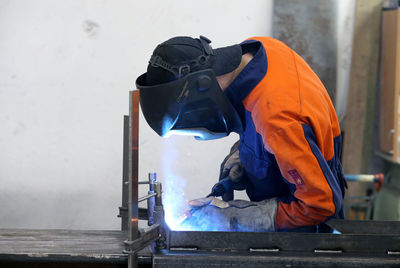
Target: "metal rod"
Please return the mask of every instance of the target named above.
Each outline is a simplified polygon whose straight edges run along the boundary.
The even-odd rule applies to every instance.
[[[128,214],[127,216],[128,208],[128,195],[129,176],[128,172],[129,160],[129,116],[125,115],[124,116],[123,139],[123,165],[122,188],[122,206],[120,207],[121,225],[121,230],[128,230]]]
[[[128,170],[129,176],[129,222],[130,220],[129,229],[129,235],[128,237],[129,241],[133,241],[137,239],[139,235],[138,228],[138,170],[139,130],[139,91],[130,91],[130,103],[129,138],[129,166]],[[129,254],[128,259],[128,268],[137,267],[137,254]]]
[[[138,202],[141,202],[157,195],[157,193],[153,193],[139,198],[138,197]]]
[[[157,180],[157,176],[156,172],[152,172],[154,173],[149,173],[148,176],[148,182],[150,185],[149,187],[151,188],[148,190],[153,191],[154,191],[154,185]]]
[[[124,252],[130,255],[142,249],[156,240],[160,237],[160,224],[156,224],[151,227],[145,232],[143,234],[139,239],[132,241],[126,241],[125,244],[127,247],[125,251]]]

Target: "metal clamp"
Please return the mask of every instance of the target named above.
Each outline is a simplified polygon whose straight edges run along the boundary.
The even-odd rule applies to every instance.
[[[140,250],[144,248],[160,238],[161,234],[160,230],[160,226],[159,224],[155,224],[143,233],[142,234],[141,233],[139,238],[132,241],[128,240],[124,241],[125,246],[125,250],[122,252],[129,255],[134,254],[135,254]]]

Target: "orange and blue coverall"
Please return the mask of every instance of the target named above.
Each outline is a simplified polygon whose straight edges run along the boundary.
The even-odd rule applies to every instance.
[[[253,58],[225,91],[226,94],[240,115],[244,128],[240,136],[239,156],[247,174],[246,191],[251,201],[259,201],[275,197],[279,198],[276,219],[276,229],[283,230],[309,226],[315,226],[331,218],[344,218],[343,204],[345,181],[340,161],[341,147],[341,133],[334,107],[324,86],[318,77],[304,60],[284,43],[269,37],[253,37],[241,43],[243,54],[249,52],[253,54]]]

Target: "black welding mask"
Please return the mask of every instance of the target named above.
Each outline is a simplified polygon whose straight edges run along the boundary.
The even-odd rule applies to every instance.
[[[135,84],[140,91],[140,105],[145,118],[150,127],[162,137],[166,137],[173,134],[188,135],[193,136],[199,140],[215,139],[227,136],[232,132],[240,133],[242,129],[241,121],[236,111],[218,84],[216,76],[233,71],[240,64],[242,52],[239,45],[215,49],[211,48],[209,39],[200,35],[200,38],[182,37],[175,37],[159,45],[155,50],[150,60],[147,73],[138,77]]]
[[[213,69],[205,69],[187,75],[180,79],[163,84],[151,86],[145,86],[145,74],[141,76],[137,79],[137,86],[140,91],[140,103],[142,111],[147,122],[153,130],[163,137],[173,134],[187,135],[194,136],[196,139],[203,140],[215,139],[227,136],[232,132],[240,133],[242,129],[241,121],[236,111],[221,89],[217,81]]]

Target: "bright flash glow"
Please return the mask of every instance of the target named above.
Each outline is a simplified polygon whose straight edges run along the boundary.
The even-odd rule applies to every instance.
[[[167,138],[173,135],[188,136],[192,136],[196,138],[194,139],[201,140],[209,140],[216,139],[224,137],[228,135],[229,134],[224,132],[222,133],[218,133],[207,130],[209,129],[203,128],[190,128],[192,129],[187,128],[187,129],[170,130],[162,137]]]
[[[165,221],[171,230],[178,231],[240,231],[244,232],[253,231],[253,228],[245,226],[236,226],[232,230],[231,221],[222,213],[220,213],[218,208],[214,207],[206,206],[196,209],[189,207],[188,203],[188,199],[185,195],[186,187],[191,178],[181,178],[173,169],[178,165],[184,165],[186,161],[197,161],[193,159],[178,160],[178,151],[174,143],[175,139],[171,138],[169,139],[164,139],[163,145],[162,160],[163,194],[163,202],[165,217]],[[204,196],[199,196],[199,198],[203,197],[209,193],[204,193]],[[197,181],[191,183],[202,183]]]
[[[163,202],[165,214],[165,220],[171,230],[181,230],[179,226],[181,222],[185,219],[185,212],[189,210],[185,196],[184,192],[186,185],[186,181],[173,173],[173,166],[177,159],[178,154],[176,149],[173,145],[173,140],[169,139],[164,141],[164,147],[162,163],[162,172],[165,176],[163,182]]]
[[[171,230],[178,231],[221,231],[221,229],[216,227],[215,222],[220,220],[219,219],[207,220],[203,217],[199,211],[194,211],[189,207],[187,198],[185,196],[185,191],[187,183],[187,179],[182,178],[173,172],[173,167],[177,164],[178,152],[174,145],[174,139],[167,139],[169,140],[164,140],[162,165],[163,181],[163,202],[165,217],[165,221]],[[192,219],[189,221],[186,219]]]

